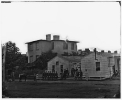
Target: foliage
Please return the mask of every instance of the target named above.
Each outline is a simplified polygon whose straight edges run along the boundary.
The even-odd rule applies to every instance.
[[[37,68],[43,70],[47,68],[47,62],[53,58],[58,54],[56,53],[54,53],[50,51],[49,52],[43,53],[42,54],[35,62],[33,62],[32,66],[33,64],[34,68]]]
[[[27,62],[27,57],[26,56],[21,54],[21,51],[20,53],[18,46],[17,48],[16,44],[10,41],[5,44],[6,48],[6,60],[5,65],[6,63],[5,67],[6,65],[6,71],[8,69],[12,69],[12,70],[17,66],[21,67],[25,65]]]
[[[65,52],[61,55],[64,56],[68,56],[69,55],[68,52]]]
[[[78,56],[78,53],[76,52],[72,52],[72,56]]]

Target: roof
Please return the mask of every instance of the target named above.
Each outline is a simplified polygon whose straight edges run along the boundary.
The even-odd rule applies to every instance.
[[[32,42],[28,42],[24,43],[27,44],[37,42],[42,41],[51,42],[51,40],[45,40],[39,39],[41,40],[30,41]]]
[[[98,55],[101,55],[107,57],[111,57],[120,56],[120,54],[113,53],[109,53],[105,52],[103,53],[99,52],[101,53],[98,52]]]
[[[53,41],[58,41],[69,42],[79,43],[79,41],[75,41],[63,40],[50,40]]]
[[[113,57],[113,54],[112,53],[108,53],[104,52],[105,53],[98,52],[97,55],[100,55],[106,57]]]
[[[118,56],[113,53],[111,53],[103,52],[105,53],[99,52],[97,52],[97,56],[98,55],[105,57],[113,57]],[[90,55],[91,54],[95,53],[93,52],[89,54],[83,57],[83,58]]]
[[[81,56],[63,56],[63,58],[68,60],[72,62],[80,62],[82,58]]]
[[[64,56],[58,55],[56,56],[50,60],[50,61],[54,59],[56,57],[62,58],[63,59],[67,61],[74,62],[80,62],[81,61],[81,57],[77,58],[74,56]]]
[[[44,41],[48,42],[55,41],[61,41],[65,42],[65,40],[47,40],[39,39],[41,40],[30,41],[32,42],[27,42],[24,44],[34,43],[35,42]],[[80,43],[77,41],[71,41],[67,40],[67,42],[69,42]]]

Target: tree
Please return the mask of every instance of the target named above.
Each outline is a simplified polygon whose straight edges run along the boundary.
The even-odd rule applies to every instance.
[[[4,45],[6,45],[6,69],[13,69],[14,66],[15,68],[15,63],[14,63],[21,55],[20,51],[19,53],[19,49],[20,48],[16,47],[16,44],[11,42],[10,40],[9,42],[8,42]]]
[[[40,55],[40,56],[37,60],[32,63],[32,67],[37,68],[43,70],[47,68],[47,62],[53,58],[58,54],[56,53],[52,53],[54,52],[48,51],[50,52],[42,53],[42,55]]]
[[[68,56],[69,55],[68,52],[65,52],[61,55],[64,56]]]

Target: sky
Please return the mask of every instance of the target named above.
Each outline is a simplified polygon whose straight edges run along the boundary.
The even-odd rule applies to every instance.
[[[92,50],[93,48],[97,48],[98,52],[100,50],[104,50],[106,51],[111,50],[112,52],[116,50],[120,50],[120,6],[118,2],[14,2],[10,3],[2,3],[1,6],[1,44],[3,44],[9,41],[15,42],[17,47],[19,47],[20,51],[24,54],[27,52],[27,45],[24,43],[40,39],[46,39],[46,34],[51,34],[53,40],[53,35],[60,35],[60,39],[69,40],[79,41],[78,45],[78,49],[82,49],[89,48]]]

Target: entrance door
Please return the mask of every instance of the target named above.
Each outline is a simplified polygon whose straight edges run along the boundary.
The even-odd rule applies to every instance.
[[[113,71],[114,75],[116,71],[115,70],[115,66],[116,65],[112,66]]]

